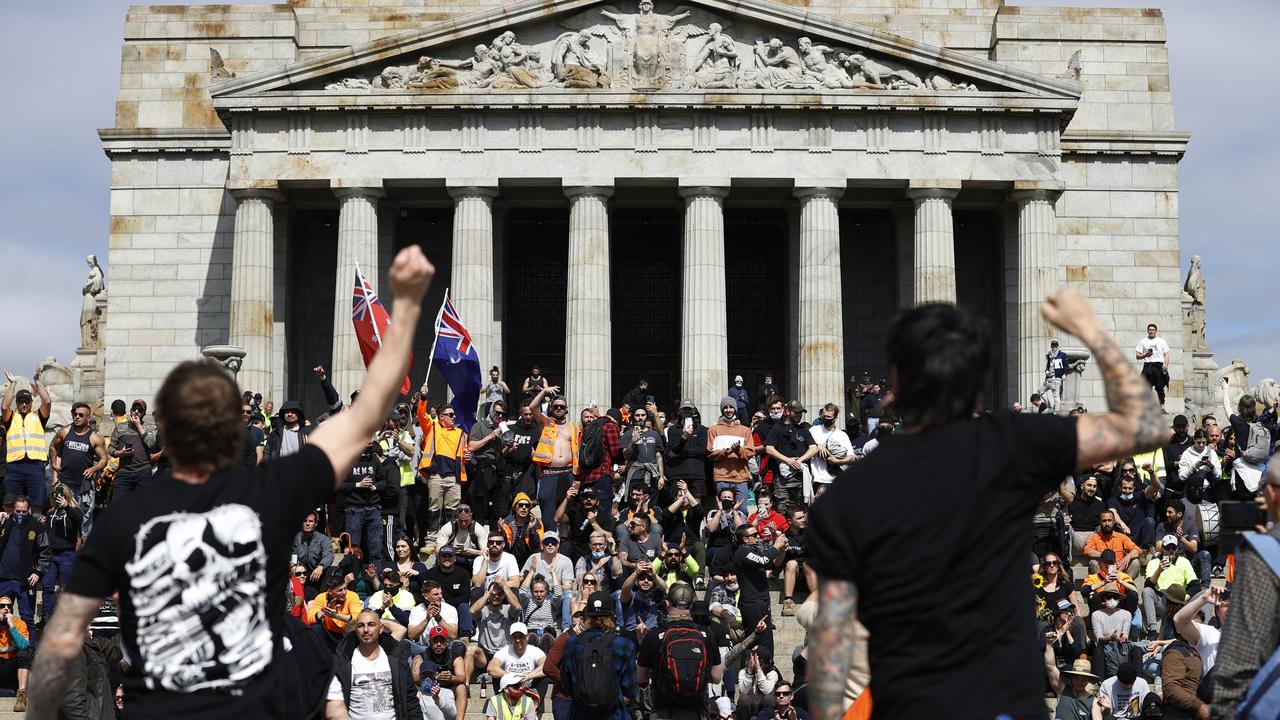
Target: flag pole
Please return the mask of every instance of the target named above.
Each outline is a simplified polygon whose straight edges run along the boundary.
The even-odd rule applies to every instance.
[[[433,343],[429,357],[429,362],[423,383],[427,383],[434,359],[434,354],[438,341],[440,323],[444,308],[448,302],[449,294],[449,288],[446,288],[443,300],[439,310],[435,321]]]

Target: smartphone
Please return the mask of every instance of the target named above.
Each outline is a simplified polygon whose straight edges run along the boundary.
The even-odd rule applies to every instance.
[[[684,423],[684,430],[692,430],[693,426],[693,418],[685,418]]]
[[[650,395],[646,395],[648,396],[645,396],[646,404],[650,404],[654,403],[654,396]]]

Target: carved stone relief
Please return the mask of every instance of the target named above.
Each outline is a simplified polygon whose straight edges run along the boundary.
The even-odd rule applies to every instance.
[[[515,32],[508,29],[488,44],[475,45],[471,57],[459,59],[423,56],[413,65],[388,66],[375,76],[357,75],[326,84],[325,89],[338,92],[395,90],[453,91],[537,89],[547,87],[624,90],[646,92],[668,89],[803,89],[932,92],[978,92],[979,87],[935,72],[923,74],[901,63],[852,48],[837,48],[800,36],[793,45],[773,34],[737,40],[724,31],[732,24],[701,9],[677,7],[669,14],[655,12],[652,0],[639,0],[636,12],[622,12],[611,6],[580,15],[561,24],[568,30],[553,39],[529,45],[518,43]],[[608,22],[598,22],[596,12]]]

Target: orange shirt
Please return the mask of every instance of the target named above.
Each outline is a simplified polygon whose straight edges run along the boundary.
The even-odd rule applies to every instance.
[[[30,644],[30,634],[24,621],[15,615],[12,615],[9,624],[0,624],[0,659],[12,659],[22,650],[28,648]]]
[[[1086,577],[1081,583],[1081,588],[1088,586],[1095,592],[1108,583],[1107,577],[1100,573],[1096,573]],[[1128,588],[1123,583],[1135,584],[1133,578],[1124,572],[1117,570],[1116,575],[1116,583],[1122,596],[1128,592]]]
[[[337,633],[344,632],[347,623],[338,619],[321,614],[322,610],[327,606],[328,592],[320,592],[311,602],[307,609],[305,620],[308,624],[321,623],[327,630]],[[347,590],[342,606],[334,608],[340,614],[350,616],[353,620],[363,607],[357,593]]]
[[[1086,554],[1091,552],[1100,553],[1108,548],[1115,551],[1117,563],[1128,553],[1139,548],[1125,534],[1113,530],[1110,541],[1105,541],[1100,533],[1095,532],[1086,541],[1084,548]]]

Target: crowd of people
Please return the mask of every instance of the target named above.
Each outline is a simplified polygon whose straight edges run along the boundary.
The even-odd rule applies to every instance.
[[[874,552],[837,530],[842,522],[865,534],[874,524],[867,512],[940,526],[978,514],[984,498],[959,485],[909,505],[887,499],[845,512],[853,468],[895,455],[922,425],[916,406],[895,401],[888,378],[851,377],[845,410],[830,402],[811,414],[769,377],[753,398],[737,376],[714,411],[686,399],[658,405],[643,379],[613,407],[571,408],[557,385],[534,367],[515,392],[492,367],[476,423],[464,431],[452,403],[431,403],[426,388],[394,401],[397,360],[378,356],[362,389],[343,399],[321,366],[313,369],[328,406],[313,420],[296,400],[278,406],[196,362],[178,367],[156,397],[160,421],[149,420],[147,401],[113,401],[110,432],[95,426],[87,404],[73,407],[71,426],[48,428],[48,396],[35,376],[32,392],[9,390],[4,399],[6,499],[0,519],[0,687],[13,688],[25,710],[29,679],[42,717],[199,716],[216,697],[219,716],[270,711],[271,716],[453,720],[477,711],[491,718],[791,720],[870,716],[875,671],[902,688],[876,693],[886,716],[902,716],[899,696],[911,685],[887,657],[885,594],[868,592],[866,626],[851,609],[839,618],[851,641],[841,665],[830,666],[825,636],[842,596],[817,593],[828,577],[846,581],[844,559],[893,552],[895,573],[935,566],[939,559],[916,560],[927,546],[953,554],[916,530],[916,548],[889,542]],[[991,607],[1032,595],[1044,661],[1043,694],[1059,718],[1201,717],[1244,696],[1259,647],[1228,657],[1222,626],[1248,566],[1258,609],[1275,608],[1274,583],[1225,542],[1212,501],[1267,501],[1280,512],[1280,467],[1264,470],[1277,436],[1275,407],[1260,413],[1248,396],[1225,411],[1226,428],[1205,416],[1193,433],[1179,415],[1163,448],[1090,464],[1041,497],[1035,513],[1003,523],[1013,539],[1031,530],[1031,592],[1010,592]],[[1032,452],[1075,430],[1076,409],[1016,451]],[[793,617],[815,642],[774,644],[778,617]],[[917,571],[908,607],[936,592],[977,593],[981,588],[938,587]],[[1047,359],[1048,390],[1060,391],[1062,366],[1056,341]],[[1250,639],[1265,646],[1275,633],[1254,611]],[[1083,450],[1044,461],[1044,472],[1093,456]],[[383,355],[407,347],[402,328],[387,334]],[[397,294],[397,320],[411,327],[417,317]],[[939,446],[926,461],[948,463],[953,453]],[[914,627],[907,642],[929,643]],[[938,617],[934,633],[956,629]],[[882,492],[912,491],[889,481]],[[841,711],[830,710],[833,682]]]

